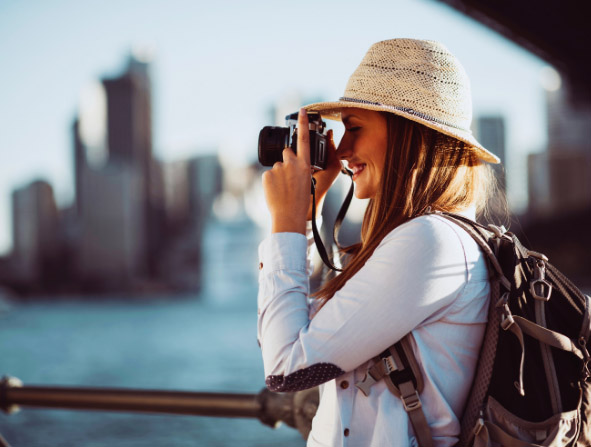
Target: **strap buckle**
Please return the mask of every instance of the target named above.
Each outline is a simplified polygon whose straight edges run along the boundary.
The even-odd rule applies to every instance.
[[[529,255],[537,258],[533,271],[534,277],[530,282],[530,291],[533,297],[538,300],[547,301],[549,300],[552,292],[552,286],[545,278],[545,273],[546,269],[545,262],[548,259],[542,254],[529,251]]]
[[[552,291],[552,286],[549,282],[544,279],[535,279],[530,282],[530,292],[534,298],[540,300],[545,301],[549,301]]]
[[[376,380],[369,371],[367,371],[365,376],[363,380],[362,381],[358,381],[355,385],[358,389],[362,391],[365,396],[367,397],[370,395],[371,387],[378,382]]]
[[[389,356],[381,359],[385,369],[385,373],[389,374],[399,369],[399,368],[396,362],[392,356],[391,355]]]
[[[506,304],[505,304],[501,307],[503,308],[503,312],[501,316],[501,322],[500,324],[503,330],[508,330],[515,322],[515,321],[511,312],[508,305]]]
[[[380,359],[380,362],[376,363],[373,367],[369,368],[363,380],[357,382],[355,386],[367,396],[369,396],[371,387],[385,376],[399,369],[399,368],[393,356],[389,356]]]
[[[418,391],[415,390],[414,393],[407,396],[401,396],[401,399],[403,403],[404,408],[406,412],[414,411],[423,407],[419,397]]]

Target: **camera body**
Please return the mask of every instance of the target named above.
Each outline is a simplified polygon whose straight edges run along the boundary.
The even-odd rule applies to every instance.
[[[298,111],[286,116],[286,123],[287,127],[269,126],[264,127],[260,132],[258,146],[258,156],[260,164],[264,166],[272,166],[279,161],[283,161],[282,153],[285,148],[290,147],[297,154],[297,131]],[[322,119],[318,112],[308,112],[310,144],[310,158],[311,166],[316,170],[321,170],[325,169],[327,156],[326,149],[327,145],[326,124]]]

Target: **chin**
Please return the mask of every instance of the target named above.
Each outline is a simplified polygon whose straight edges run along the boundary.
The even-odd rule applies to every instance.
[[[366,190],[365,190],[362,188],[356,188],[355,191],[355,197],[358,199],[368,199],[372,198],[375,194],[371,194]]]
[[[355,197],[358,199],[370,199],[375,197],[379,189],[379,184],[375,184],[374,182],[365,182],[366,179],[359,179],[355,184]]]

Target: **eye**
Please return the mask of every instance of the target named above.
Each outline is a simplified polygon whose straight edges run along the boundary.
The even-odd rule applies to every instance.
[[[359,126],[353,126],[346,129],[348,132],[355,132],[362,128]]]

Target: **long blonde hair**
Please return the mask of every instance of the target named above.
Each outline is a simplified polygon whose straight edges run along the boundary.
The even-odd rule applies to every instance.
[[[344,249],[349,258],[341,274],[329,280],[313,296],[327,302],[365,264],[383,238],[395,228],[416,216],[426,213],[428,209],[449,212],[456,212],[475,205],[478,213],[484,211],[489,197],[496,188],[496,180],[489,165],[480,161],[474,152],[465,147],[464,143],[422,125],[390,113],[381,112],[387,117],[387,148],[384,169],[377,194],[370,200],[363,219],[360,242]]]

